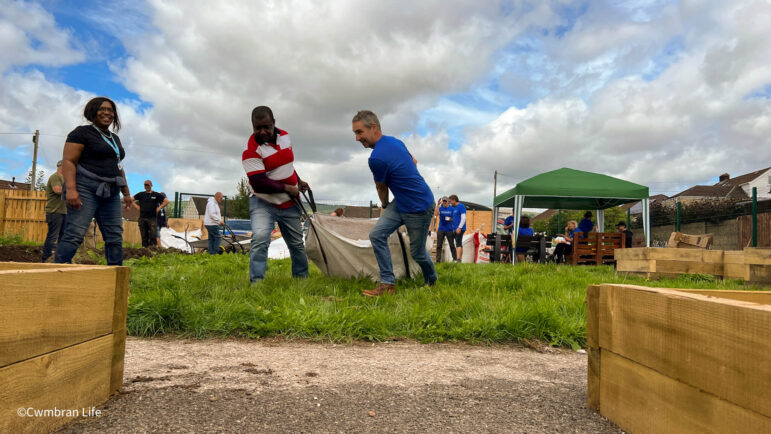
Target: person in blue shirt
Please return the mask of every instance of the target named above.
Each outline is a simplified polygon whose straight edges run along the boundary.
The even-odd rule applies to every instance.
[[[518,236],[533,236],[534,232],[532,228],[530,228],[530,219],[526,216],[522,216],[520,219],[518,231]],[[528,247],[516,247],[515,250],[518,262],[524,262]]]
[[[466,230],[466,208],[459,200],[458,196],[453,194],[454,195],[449,196],[450,205],[454,207],[453,216],[453,223],[455,234],[455,239],[456,253],[457,257],[456,262],[462,262],[463,248],[463,236]]]
[[[508,216],[504,221],[504,227],[503,225],[504,232],[505,230],[507,234],[512,235],[513,234],[514,220],[514,209],[512,209],[512,215]]]
[[[447,240],[453,261],[457,259],[453,223],[453,215],[455,208],[449,205],[449,201],[447,197],[442,197],[435,212],[439,222],[437,230],[436,264],[441,260],[445,237]]]
[[[380,282],[374,289],[362,291],[364,295],[372,297],[395,293],[395,279],[388,242],[389,236],[403,225],[406,227],[410,242],[410,254],[421,268],[425,285],[433,286],[438,278],[434,265],[425,246],[434,210],[434,196],[417,168],[417,162],[408,151],[404,143],[394,137],[383,135],[377,116],[372,111],[364,110],[359,112],[352,118],[352,128],[356,139],[366,148],[372,149],[368,162],[382,206],[384,210],[369,236],[380,270]],[[394,197],[394,201],[389,203],[389,189]]]
[[[584,213],[584,218],[579,222],[577,227],[578,231],[585,234],[591,232],[594,227],[594,224],[591,219],[593,214],[589,211]],[[582,234],[582,238],[584,237]]]
[[[557,263],[561,263],[564,261],[564,257],[572,252],[572,243],[576,235],[580,235],[580,231],[577,227],[577,222],[574,220],[569,220],[567,224],[564,235],[565,242],[557,244],[553,253],[549,258],[554,260]]]

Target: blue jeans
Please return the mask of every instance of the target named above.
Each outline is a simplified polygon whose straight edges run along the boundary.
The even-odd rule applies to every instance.
[[[208,233],[208,254],[213,255],[220,254],[221,252],[220,246],[222,237],[219,225],[205,225]]]
[[[119,187],[112,185],[109,198],[96,197],[96,193],[99,182],[76,174],[76,187],[82,202],[82,206],[76,210],[67,205],[67,215],[64,225],[64,232],[58,244],[55,255],[55,263],[71,263],[72,259],[82,242],[91,220],[95,218],[105,243],[105,257],[108,265],[122,265],[123,260],[122,241],[122,234],[123,230],[120,194]]]
[[[66,214],[58,213],[46,213],[46,219],[48,230],[44,245],[42,249],[42,262],[46,262],[52,254],[52,251],[60,239],[63,233],[64,225]]]
[[[264,279],[267,267],[268,249],[270,242],[270,236],[276,221],[289,250],[292,264],[291,268],[293,277],[308,277],[308,262],[305,249],[300,218],[301,213],[297,205],[284,209],[280,209],[256,197],[250,197],[250,212],[252,231],[250,254],[250,279],[252,283]]]
[[[405,224],[410,241],[410,254],[421,268],[425,283],[434,283],[438,277],[433,263],[428,252],[425,247],[430,224],[433,214],[433,207],[419,213],[402,213],[396,209],[396,205],[392,203],[381,215],[378,221],[371,231],[369,236],[380,270],[380,277],[381,283],[390,284],[395,284],[395,280],[388,242],[389,236],[401,226]]]

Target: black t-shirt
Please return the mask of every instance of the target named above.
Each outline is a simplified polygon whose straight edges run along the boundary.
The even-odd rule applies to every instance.
[[[626,230],[622,232],[624,234],[625,238],[625,247],[627,248],[631,248],[632,246],[632,242],[633,234],[631,230],[627,229]]]
[[[139,202],[140,212],[140,218],[156,218],[156,208],[164,201],[165,197],[160,193],[152,191],[150,192],[142,192],[134,195],[133,199]]]
[[[95,126],[91,125],[85,126],[78,126],[68,135],[66,141],[74,143],[82,144],[84,147],[78,163],[88,170],[102,177],[116,177],[121,175],[115,151],[109,141],[109,135],[107,135],[108,139],[104,139]],[[112,133],[112,137],[119,149],[121,161],[125,158],[125,152],[117,134]]]

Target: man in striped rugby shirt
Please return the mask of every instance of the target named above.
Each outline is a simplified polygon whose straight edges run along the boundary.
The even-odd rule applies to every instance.
[[[248,178],[251,191],[250,208],[252,235],[250,254],[250,282],[255,283],[260,282],[265,276],[271,233],[277,223],[290,252],[293,277],[308,277],[308,262],[303,241],[299,207],[295,205],[293,198],[309,188],[307,183],[300,180],[293,166],[294,159],[289,134],[285,131],[275,127],[275,120],[271,108],[264,106],[254,108],[251,116],[254,134],[249,137],[246,150],[242,153],[242,163]]]

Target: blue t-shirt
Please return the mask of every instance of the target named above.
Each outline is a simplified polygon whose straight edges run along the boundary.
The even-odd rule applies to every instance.
[[[518,228],[518,236],[523,236],[521,235],[529,236],[533,236],[534,232],[532,228],[520,228],[522,227]],[[528,249],[529,248],[523,247],[518,247],[520,248],[515,248],[515,252],[518,253],[526,253]],[[512,220],[513,222],[513,218],[512,216]]]
[[[454,208],[453,217],[453,231],[459,227],[461,220],[461,215],[466,214],[466,206],[459,202]],[[462,232],[466,232],[466,223],[464,222],[463,226],[459,228],[461,228]]]
[[[432,208],[435,203],[432,192],[419,172],[412,158],[403,142],[393,137],[383,135],[376,144],[369,158],[368,162],[375,181],[386,184],[394,197],[394,202],[398,210],[405,213],[415,213],[424,212]]]
[[[590,233],[594,226],[594,223],[589,219],[585,218],[579,222],[578,227],[577,229],[581,232],[586,233]]]
[[[514,219],[514,217],[512,216],[508,216],[504,221],[504,226],[507,226],[513,223]],[[513,233],[513,226],[507,230],[509,235]]]
[[[438,231],[454,231],[453,222],[453,214],[455,208],[451,206],[443,207],[439,206],[439,222]]]

